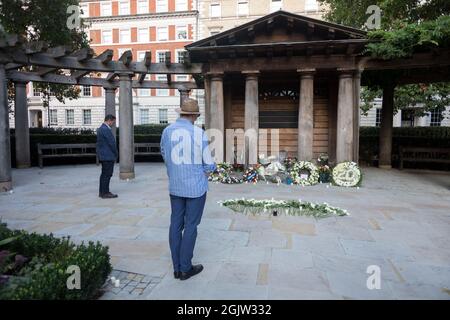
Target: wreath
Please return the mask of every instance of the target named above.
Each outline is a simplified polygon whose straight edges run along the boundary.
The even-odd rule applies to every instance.
[[[339,186],[346,187],[352,187],[359,186],[362,180],[362,174],[360,169],[358,165],[354,162],[344,162],[335,166],[332,172],[332,176],[334,184]]]
[[[291,178],[293,183],[304,186],[310,186],[318,183],[319,177],[319,171],[316,165],[310,162],[306,161],[302,161],[298,162],[295,162],[290,168],[288,172]],[[302,174],[302,170],[308,172],[307,178]]]

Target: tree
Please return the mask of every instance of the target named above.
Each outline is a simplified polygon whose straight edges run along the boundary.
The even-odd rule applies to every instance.
[[[51,46],[55,46],[66,45],[70,46],[75,50],[89,46],[82,19],[80,19],[80,24],[75,28],[69,28],[67,22],[73,12],[67,10],[71,6],[79,6],[79,0],[4,0],[0,2],[0,33],[20,34],[31,41],[45,41]],[[80,92],[79,88],[72,86],[42,83],[33,83],[34,88],[40,89],[43,94],[43,99],[44,107],[48,107],[50,96],[55,96],[60,102],[64,102],[65,98],[74,99],[78,98]],[[10,83],[9,89],[9,93],[10,102],[14,98],[14,91]],[[55,72],[60,74],[63,72],[59,70]]]
[[[367,29],[365,23],[369,16],[366,11],[370,5],[377,5],[381,10],[381,30],[368,31],[368,38],[373,41],[367,45],[365,53],[375,58],[384,59],[403,58],[411,56],[416,49],[443,47],[448,48],[450,44],[450,1],[444,0],[318,0],[328,8],[324,18],[330,21],[363,29]],[[397,86],[394,95],[394,112],[412,105],[419,104],[423,107],[416,110],[416,115],[424,115],[425,111],[438,110],[442,112],[449,103],[450,83],[438,83],[428,85],[422,84]],[[381,74],[371,73],[369,82],[375,83],[361,90],[361,97],[363,101],[361,108],[366,113],[373,105],[374,99],[381,96],[382,90],[378,84],[381,77],[393,80],[402,73],[393,70],[388,76],[386,71]]]

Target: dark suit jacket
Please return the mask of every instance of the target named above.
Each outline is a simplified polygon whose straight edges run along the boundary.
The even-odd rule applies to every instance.
[[[97,154],[100,161],[117,161],[118,153],[115,139],[113,134],[111,130],[107,125],[103,123],[97,130]]]

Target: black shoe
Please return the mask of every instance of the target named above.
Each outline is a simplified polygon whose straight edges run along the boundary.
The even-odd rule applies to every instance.
[[[186,280],[193,276],[197,275],[198,274],[203,270],[203,266],[200,264],[198,265],[194,265],[191,269],[190,271],[186,272],[181,272],[180,276],[180,280]]]
[[[112,197],[110,198],[118,198],[118,195],[116,194],[114,194],[110,192],[107,194]]]
[[[118,196],[114,194],[110,193],[106,193],[106,194],[99,195],[100,197],[100,198],[104,199],[108,199],[117,198]]]
[[[175,279],[179,279],[181,274],[181,272],[180,271],[176,271],[175,273],[174,271],[174,277]]]

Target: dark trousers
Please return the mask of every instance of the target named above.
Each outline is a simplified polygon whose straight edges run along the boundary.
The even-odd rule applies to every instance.
[[[203,196],[196,198],[187,198],[170,195],[172,212],[171,215],[171,221],[169,233],[169,240],[173,264],[175,272],[179,271],[184,272],[191,270],[193,253],[197,236],[197,227],[200,223],[204,208],[206,199],[206,192]]]
[[[110,180],[113,174],[115,161],[101,161],[102,169],[100,178],[99,195],[103,195],[110,192],[109,188]]]

